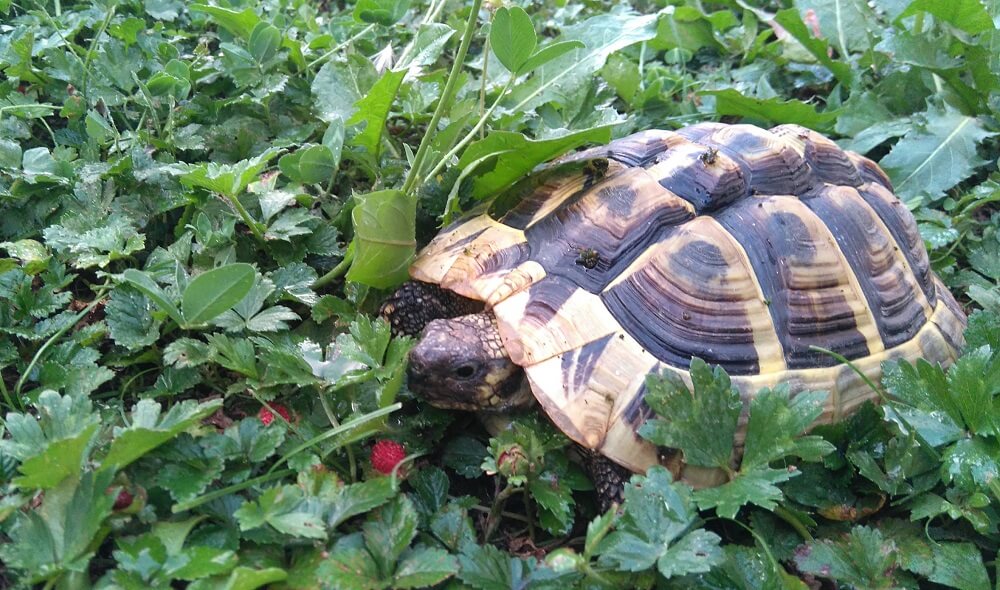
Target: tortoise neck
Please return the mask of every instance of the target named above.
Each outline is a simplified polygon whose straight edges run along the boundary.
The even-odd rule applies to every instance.
[[[436,319],[449,319],[482,311],[484,306],[482,302],[470,299],[434,284],[417,281],[408,281],[398,288],[381,306],[379,314],[389,322],[394,335],[419,336],[427,324]]]

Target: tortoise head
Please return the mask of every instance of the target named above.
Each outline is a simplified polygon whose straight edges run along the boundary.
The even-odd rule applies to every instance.
[[[524,371],[509,359],[500,338],[495,318],[492,313],[478,313],[450,319],[436,319],[426,325],[417,344],[409,354],[409,388],[438,408],[501,412],[529,406],[533,399]]]

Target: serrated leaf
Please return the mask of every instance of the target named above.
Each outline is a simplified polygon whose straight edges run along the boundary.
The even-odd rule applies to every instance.
[[[797,100],[782,100],[778,98],[761,99],[745,96],[735,89],[704,91],[702,94],[715,97],[716,112],[720,115],[732,115],[744,117],[753,122],[758,122],[766,126],[777,124],[796,124],[822,131],[832,129],[839,113],[830,111],[818,112],[813,105]]]
[[[408,496],[400,495],[371,514],[363,526],[363,534],[366,545],[380,571],[385,575],[391,575],[397,560],[417,534],[418,515]]]
[[[365,123],[364,129],[351,140],[351,144],[365,148],[376,160],[380,154],[382,136],[386,121],[401,84],[406,74],[406,70],[387,70],[364,96],[355,104],[356,109],[353,115],[345,124],[350,125]]]
[[[275,55],[282,42],[282,35],[278,28],[271,24],[266,22],[260,22],[253,28],[248,41],[248,47],[250,52],[259,63],[263,63]]]
[[[462,169],[492,155],[498,159],[496,165],[491,171],[475,177],[473,193],[476,198],[483,198],[494,195],[506,188],[528,173],[538,165],[573,148],[589,143],[604,143],[610,140],[610,125],[565,133],[556,137],[540,140],[532,140],[520,133],[505,131],[493,131],[485,138],[472,143],[463,152],[458,165]]]
[[[751,402],[741,471],[766,466],[770,463],[790,455],[809,461],[817,461],[824,455],[833,451],[835,447],[817,436],[800,436],[823,413],[827,392],[801,392],[792,397],[786,383],[774,389],[764,388],[757,392]]]
[[[924,11],[970,34],[977,34],[994,28],[993,21],[989,13],[984,6],[981,0],[950,0],[946,2],[941,2],[934,0],[914,0],[898,18],[902,19],[917,12]]]
[[[340,538],[329,552],[329,557],[318,567],[318,572],[329,588],[334,588],[346,590],[378,590],[385,587],[376,563],[365,547],[361,534],[357,533]]]
[[[847,537],[836,541],[828,540],[819,540],[812,543],[795,555],[795,562],[800,571],[850,584],[856,587],[874,590],[895,588],[895,580],[891,573],[897,564],[897,551],[894,543],[884,539],[880,531],[864,526],[856,526]]]
[[[656,444],[683,450],[687,464],[728,469],[733,450],[733,442],[742,406],[739,394],[722,368],[717,366],[714,370],[699,358],[693,358],[688,372],[694,387],[693,394],[675,373],[668,371],[647,377],[646,384],[647,392],[645,400],[659,417],[647,420],[639,431],[640,435]]]
[[[976,152],[979,143],[993,134],[986,132],[978,119],[966,116],[946,106],[946,109],[931,108],[923,113],[926,124],[914,126],[879,163],[892,180],[897,195],[905,201],[915,201],[920,198],[936,199],[949,189],[972,174],[984,162]]]
[[[440,549],[421,547],[403,554],[397,566],[393,579],[393,587],[403,589],[428,587],[438,584],[456,573],[458,569],[457,558]]]
[[[117,344],[131,350],[137,350],[152,344],[158,339],[160,322],[155,320],[151,312],[152,306],[147,298],[141,293],[129,288],[116,288],[105,307],[106,316],[109,330],[111,336]]]
[[[772,511],[783,497],[782,491],[774,484],[783,482],[795,476],[797,472],[784,469],[756,468],[747,472],[741,472],[733,479],[720,486],[698,490],[694,494],[700,509],[714,508],[719,515],[725,518],[734,518],[741,507],[747,504],[753,504]]]
[[[213,269],[197,276],[189,283],[182,296],[182,311],[186,325],[196,326],[205,324],[243,299],[253,286],[257,272],[251,265],[243,263],[235,263]]]
[[[853,79],[853,72],[849,64],[834,60],[829,53],[829,45],[826,40],[817,38],[813,36],[803,21],[797,9],[790,8],[776,12],[774,20],[797,41],[820,63],[833,73],[839,82],[845,86],[851,86]]]
[[[293,153],[283,155],[279,160],[279,167],[284,174],[294,181],[309,184],[329,182],[334,176],[338,162],[334,160],[334,155],[330,148],[324,145],[313,145],[299,150]],[[295,195],[290,195],[290,202]],[[270,216],[265,215],[265,220]]]
[[[140,400],[132,409],[131,423],[128,428],[117,431],[108,452],[101,462],[101,469],[119,470],[176,436],[215,412],[222,407],[222,400],[217,399],[201,403],[189,400],[174,404],[166,413],[161,414],[161,405],[151,400]]]

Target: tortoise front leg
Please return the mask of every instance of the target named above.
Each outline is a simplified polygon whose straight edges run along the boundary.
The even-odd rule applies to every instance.
[[[623,500],[624,486],[632,475],[631,471],[617,464],[598,452],[578,445],[583,465],[594,485],[597,493],[599,508],[602,513],[607,512],[615,502],[620,505]]]

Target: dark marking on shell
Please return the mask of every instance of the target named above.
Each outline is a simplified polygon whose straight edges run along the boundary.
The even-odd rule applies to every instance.
[[[807,226],[794,212],[782,211],[773,213],[746,200],[726,210],[717,217],[718,221],[745,249],[765,299],[789,369],[829,366],[838,362],[832,357],[810,350],[810,346],[816,345],[839,353],[852,360],[869,354],[866,338],[858,330],[853,311],[843,294],[843,282],[849,269],[831,268],[829,273],[812,281],[805,271],[816,265],[817,248],[828,247],[822,236],[813,236]]]
[[[648,352],[661,361],[675,367],[688,368],[692,356],[697,356],[709,362],[722,365],[731,375],[758,374],[759,367],[753,332],[742,305],[726,305],[726,290],[719,287],[723,276],[730,266],[717,245],[693,237],[674,252],[668,253],[665,260],[651,260],[627,278],[601,293],[601,298],[612,315]],[[689,319],[683,319],[686,311]]]
[[[531,319],[540,326],[549,322],[559,311],[565,303],[579,287],[571,281],[559,276],[549,276],[529,287],[529,300],[524,311],[525,319]]]
[[[861,197],[877,214],[888,229],[897,244],[901,249],[917,279],[931,307],[936,305],[936,292],[928,255],[914,217],[905,204],[889,192],[883,192],[871,185],[866,185],[872,188],[865,190],[863,186],[859,191]]]
[[[611,340],[613,335],[609,334],[601,339],[591,342],[577,349],[564,353],[561,358],[561,367],[564,383],[572,386],[567,388],[570,391],[581,391],[587,383],[593,373],[594,369],[607,345]]]
[[[854,270],[886,348],[894,347],[912,338],[927,320],[915,292],[906,280],[904,266],[895,263],[897,255],[893,238],[882,230],[876,220],[877,216],[856,192],[849,198],[833,198],[830,191],[835,189],[827,189],[803,202],[823,220],[837,241],[844,256]]]

